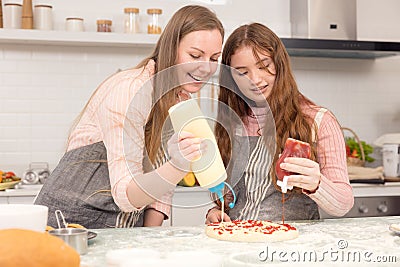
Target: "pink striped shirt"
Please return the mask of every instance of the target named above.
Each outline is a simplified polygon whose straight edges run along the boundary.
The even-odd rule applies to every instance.
[[[107,149],[107,158],[111,188],[111,192],[115,202],[122,211],[129,212],[139,210],[129,202],[127,194],[127,187],[130,182],[135,176],[144,172],[143,163],[143,152],[145,148],[144,137],[144,127],[149,113],[152,106],[152,87],[146,82],[154,73],[154,69],[155,65],[154,61],[150,61],[145,68],[124,70],[111,76],[100,85],[88,103],[77,126],[72,130],[67,151],[102,141]],[[147,208],[153,208],[163,213],[168,217],[170,216],[171,206],[173,191],[167,193],[159,200],[147,206]],[[127,111],[132,112],[132,109],[136,113],[129,116],[131,125],[127,126]],[[131,127],[128,135],[125,127]],[[135,104],[134,109],[130,105]],[[135,127],[133,130],[131,126]]]
[[[345,144],[343,133],[339,124],[334,116],[331,112],[327,111],[323,116],[317,132],[317,155],[318,153],[317,162],[319,163],[321,172],[321,179],[320,184],[316,192],[307,195],[318,204],[318,206],[328,213],[334,216],[344,216],[353,206],[354,202],[354,198],[348,175],[347,166]],[[319,109],[305,109],[304,112],[314,118]]]
[[[351,184],[350,186],[347,168],[345,146],[345,142],[341,128],[335,117],[330,111],[326,111],[322,117],[319,125],[317,134],[318,138],[317,143],[317,161],[320,166],[321,175],[322,173],[320,184],[315,193],[307,194],[303,189],[303,193],[307,195],[316,202],[318,206],[328,213],[334,216],[343,216],[351,209],[354,203],[354,199]],[[256,119],[249,118],[248,135],[257,135],[258,123]],[[303,107],[303,112],[310,116],[311,118],[315,118],[320,108],[318,107],[311,108]],[[257,112],[263,113],[264,111],[256,108],[254,111],[257,115]]]

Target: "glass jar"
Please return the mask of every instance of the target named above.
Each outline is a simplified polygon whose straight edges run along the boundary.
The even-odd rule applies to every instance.
[[[50,5],[35,5],[34,8],[34,21],[33,19],[34,25],[34,29],[43,30],[52,30],[53,26],[52,10],[52,6]]]
[[[105,20],[101,19],[103,20],[97,20],[97,32],[110,32],[112,31],[111,27],[112,25],[112,21],[110,20]]]
[[[137,8],[124,8],[125,17],[124,24],[124,32],[127,33],[138,33],[139,31],[139,9]]]
[[[162,13],[162,9],[158,9],[154,8],[152,9],[147,9],[147,14],[151,15],[150,16],[150,20],[147,29],[148,27],[148,34],[161,34],[162,29],[161,28],[160,24],[159,17]]]

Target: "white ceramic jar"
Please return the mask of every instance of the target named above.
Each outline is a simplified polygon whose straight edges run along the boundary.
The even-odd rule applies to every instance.
[[[15,29],[19,29],[21,28],[22,16],[22,5],[17,3],[5,3],[4,6],[4,11],[3,26],[4,28]]]
[[[34,29],[43,30],[52,30],[53,26],[52,17],[52,6],[50,5],[35,5],[34,8]]]
[[[84,30],[84,20],[83,18],[75,17],[69,17],[67,18],[66,19],[66,31],[73,32],[83,32]]]

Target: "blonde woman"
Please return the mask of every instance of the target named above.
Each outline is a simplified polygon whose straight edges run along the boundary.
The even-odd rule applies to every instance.
[[[49,207],[49,225],[57,226],[54,214],[55,210],[61,210],[69,223],[77,223],[89,228],[157,226],[170,216],[171,199],[174,188],[187,172],[190,160],[199,157],[201,140],[188,133],[169,135],[167,150],[163,145],[164,134],[163,129],[168,113],[169,107],[189,97],[189,93],[197,92],[216,69],[215,65],[221,53],[224,31],[222,24],[213,12],[202,6],[191,5],[183,7],[174,14],[166,26],[158,41],[152,54],[134,68],[117,73],[106,79],[93,94],[77,121],[69,137],[67,151],[40,192],[35,202]],[[184,67],[177,70],[168,71],[175,65]]]

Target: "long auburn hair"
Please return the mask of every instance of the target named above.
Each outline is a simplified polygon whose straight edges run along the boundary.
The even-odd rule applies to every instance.
[[[272,59],[275,66],[275,80],[273,89],[267,100],[275,122],[276,130],[275,134],[276,148],[272,166],[270,173],[276,187],[275,166],[280,153],[283,151],[286,139],[290,137],[312,144],[316,140],[316,136],[312,136],[312,127],[315,127],[312,118],[303,113],[301,106],[305,105],[314,106],[313,102],[300,93],[291,70],[290,58],[283,44],[278,36],[266,26],[258,23],[252,23],[238,28],[230,35],[225,44],[222,55],[222,64],[230,66],[231,62],[231,58],[239,48],[246,47],[250,47],[253,51],[253,55],[258,58],[257,53],[268,54]],[[221,85],[229,84],[231,89],[221,86],[219,96],[219,101],[226,104],[236,112],[240,118],[243,118],[243,123],[246,123],[246,118],[251,112],[250,102],[241,94],[239,89],[235,83],[228,67],[221,70]],[[231,157],[231,143],[229,139],[229,133],[220,124],[216,124],[215,130],[218,145],[225,165],[227,165]],[[312,159],[316,159],[316,149],[312,145]],[[221,120],[224,120],[224,114],[219,114]],[[271,132],[264,132],[263,135],[268,136]],[[268,131],[269,125],[263,127]],[[234,129],[228,129],[229,132]]]
[[[205,7],[197,5],[189,5],[181,8],[172,16],[162,33],[151,55],[139,63],[137,67],[144,67],[151,59],[156,62],[155,70],[159,72],[176,64],[178,47],[182,39],[187,35],[192,32],[204,30],[213,30],[217,29],[220,33],[223,40],[224,36],[224,29],[222,24],[213,11]],[[166,77],[162,74],[159,79],[154,79],[153,103],[154,105],[149,115],[148,120],[145,126],[145,145],[150,161],[154,163],[161,144],[162,126],[168,115],[168,109],[176,103],[176,97],[180,88],[175,88],[167,92],[165,91],[171,88],[165,88],[165,84],[174,84],[170,81],[165,81]]]

